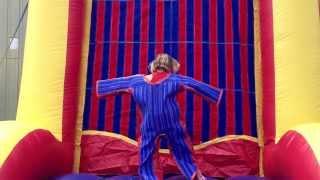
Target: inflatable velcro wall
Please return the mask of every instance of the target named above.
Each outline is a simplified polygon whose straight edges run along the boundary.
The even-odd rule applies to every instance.
[[[20,179],[22,174],[31,179],[53,177],[73,172],[87,173],[104,176],[121,175],[138,175],[140,125],[142,120],[140,111],[130,95],[119,95],[112,97],[98,98],[96,94],[96,80],[126,76],[134,74],[148,74],[148,64],[160,53],[167,53],[177,59],[181,65],[179,73],[223,89],[224,93],[219,104],[210,104],[201,98],[187,92],[182,92],[177,98],[181,112],[180,120],[190,137],[195,161],[205,176],[216,177],[246,176],[245,175],[315,180],[320,179],[320,144],[317,138],[320,134],[320,92],[320,25],[318,0],[301,1],[297,0],[268,1],[262,0],[69,0],[62,1],[51,0],[29,1],[29,4],[23,70],[20,94],[16,120],[0,122],[0,179]],[[161,139],[157,160],[163,175],[180,173],[170,153],[170,146],[166,139]],[[36,163],[33,169],[27,166],[24,152],[30,152],[27,159]]]

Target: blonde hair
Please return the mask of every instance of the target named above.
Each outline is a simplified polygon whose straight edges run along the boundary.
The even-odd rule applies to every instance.
[[[179,62],[176,59],[165,53],[161,53],[163,54],[158,54],[155,60],[152,61],[149,66],[149,70],[152,72],[159,70],[167,72],[171,72],[175,73],[179,70],[180,66]]]

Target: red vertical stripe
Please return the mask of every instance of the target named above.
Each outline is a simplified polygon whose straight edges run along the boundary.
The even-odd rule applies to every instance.
[[[125,35],[125,41],[127,41],[130,43],[126,43],[125,46],[124,63],[125,61],[124,68],[124,76],[128,76],[131,75],[132,71],[132,56],[133,44],[131,43],[133,40],[133,27],[134,5],[134,1],[128,1],[127,4],[126,28]],[[126,94],[124,94],[122,99],[122,103],[121,118],[122,116],[120,127],[120,133],[126,136],[128,136],[129,121],[130,113],[130,109],[131,99],[130,95]]]
[[[217,6],[216,1],[210,1],[209,18],[209,25],[210,31],[209,35],[210,41],[210,84],[216,87],[218,86],[218,67],[217,44],[216,46],[217,38]],[[211,105],[210,118],[210,136],[212,139],[217,137],[218,125],[218,109],[217,111],[218,106],[214,105]]]
[[[262,116],[264,135],[264,142],[266,145],[274,143],[275,133],[275,82],[274,59],[274,48],[273,25],[273,16],[272,1],[260,1],[260,24],[261,30],[260,28],[261,40],[261,62],[262,68],[262,90],[263,102]]]
[[[92,87],[91,96],[91,109],[90,114],[89,129],[94,129],[94,131],[97,127],[98,115],[98,99],[96,95],[96,87],[95,85],[97,80],[99,80],[101,76],[101,71],[103,51],[103,47],[104,43],[103,44],[104,36],[104,17],[105,5],[103,1],[99,1],[97,5],[98,5],[97,12],[97,16],[103,18],[98,18],[96,28],[97,28],[96,33],[96,39],[95,58],[94,63]]]
[[[183,0],[179,1],[179,26],[178,24],[179,30],[179,41],[182,42],[186,41],[186,13],[187,15],[186,8],[186,0]],[[179,62],[181,66],[180,69],[180,73],[184,75],[185,73],[186,75],[186,43],[179,43],[179,53],[178,58],[179,56]]]
[[[194,0],[194,42],[195,40],[194,47],[194,78],[198,80],[202,81],[202,0]],[[194,119],[194,143],[196,144],[200,143],[202,126],[202,98],[197,96],[195,96],[194,101],[194,115],[193,113]]]
[[[148,30],[149,20],[149,1],[145,1],[142,3],[141,22],[141,43],[142,41],[140,48],[140,59],[139,72],[144,74],[147,73],[148,61],[148,43],[147,45],[148,40],[148,36],[149,28]]]
[[[243,116],[243,130],[244,134],[249,135],[250,135],[250,128],[257,128],[255,127],[250,127],[250,122],[251,120],[250,115],[250,111],[249,94],[246,92],[249,92],[248,62],[248,45],[247,47],[248,41],[248,17],[247,0],[240,0],[240,5],[239,3],[240,9],[240,24],[239,22],[240,28],[240,48],[241,68],[241,86],[243,90],[242,96],[243,104],[242,108]]]
[[[164,2],[162,1],[157,1],[156,4],[156,42],[157,42],[155,46],[155,53],[156,55],[163,52],[163,48],[164,30]]]
[[[186,0],[183,0],[179,1],[179,26],[178,24],[179,30],[179,41],[186,41]],[[178,50],[178,59],[181,66],[180,67],[180,73],[184,75],[186,74],[186,43],[179,43]],[[179,108],[180,106],[181,111],[180,116],[181,114],[181,120],[183,125],[185,126],[186,122],[185,112],[186,110],[186,95],[185,91],[181,91],[183,92],[178,95]]]
[[[233,44],[229,44],[234,41],[233,40],[233,36],[232,11],[232,0],[225,0],[225,21],[226,19],[225,27],[226,33],[225,42],[228,44],[225,44],[226,54],[226,84],[227,89],[234,89],[234,74],[233,53]],[[234,134],[235,134],[235,93],[232,91],[226,91],[227,107],[227,123],[226,125],[227,135]]]
[[[117,59],[118,51],[118,43],[115,43],[118,41],[119,27],[119,13],[120,5],[119,1],[114,1],[112,4],[112,11],[111,24],[110,49],[109,60],[110,58],[109,65],[109,78],[115,78],[116,76],[116,67],[117,65],[114,60]],[[111,97],[107,97],[106,114],[106,130],[108,131],[112,131],[113,126],[113,122],[115,98],[114,96],[109,96]]]
[[[69,152],[73,154],[74,150],[75,136],[77,120],[78,104],[80,80],[81,58],[81,53],[83,41],[83,37],[84,23],[82,20],[84,18],[85,6],[85,2],[82,0],[70,0],[69,4],[68,21],[67,47],[66,58],[65,74],[64,83],[63,99],[62,120],[62,141],[66,143],[71,143],[73,145]],[[73,156],[72,156],[69,162],[64,164],[66,170],[72,172]]]
[[[84,24],[82,20],[84,16],[84,4],[85,4],[83,0],[70,0],[69,6],[68,19],[67,49],[66,56],[65,76],[64,81],[63,101],[62,126],[62,142],[73,143],[75,142],[75,137],[76,123],[77,119],[79,91],[78,90],[80,85],[79,82],[80,77],[81,51],[82,46],[83,42],[83,36]]]

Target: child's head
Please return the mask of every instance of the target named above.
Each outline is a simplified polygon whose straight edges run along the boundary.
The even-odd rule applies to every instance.
[[[180,66],[179,62],[175,59],[169,55],[164,53],[162,54],[158,54],[156,58],[156,59],[151,62],[149,67],[151,72],[161,71],[166,72],[175,73],[179,70]]]

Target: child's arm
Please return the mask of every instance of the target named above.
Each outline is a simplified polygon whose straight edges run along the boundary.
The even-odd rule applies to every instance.
[[[216,88],[211,86],[207,84],[196,80],[190,77],[184,76],[179,75],[179,78],[184,89],[189,90],[203,97],[210,102],[217,103],[217,104],[219,103],[223,93],[222,89]]]
[[[131,90],[130,85],[130,81],[132,80],[132,76],[128,76],[130,77],[123,77],[110,79],[104,80],[98,80],[96,84],[96,92],[98,97],[105,96],[120,93],[130,93]]]

